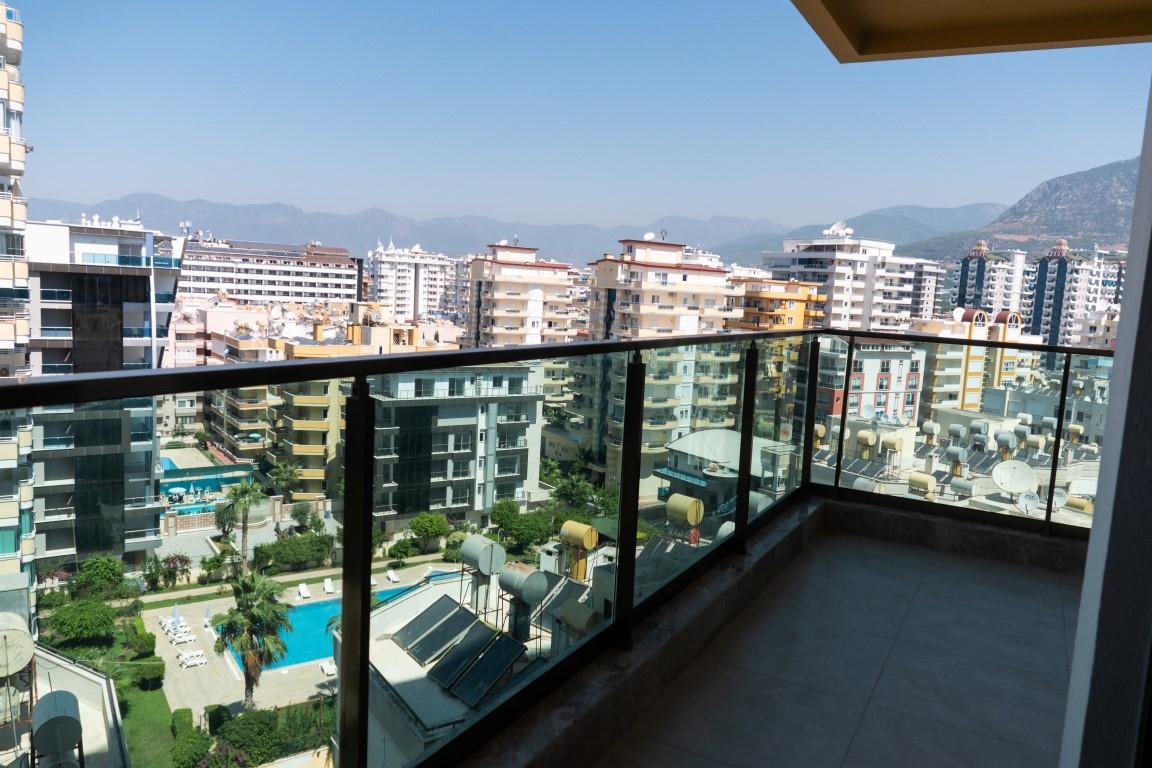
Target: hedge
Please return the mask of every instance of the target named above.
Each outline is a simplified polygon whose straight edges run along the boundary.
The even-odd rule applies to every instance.
[[[191,708],[181,708],[173,711],[171,715],[171,733],[177,740],[185,734],[194,730],[194,717]]]
[[[231,712],[226,706],[217,704],[212,704],[205,707],[204,714],[208,729],[209,734],[214,736],[218,734],[220,727],[233,719]]]

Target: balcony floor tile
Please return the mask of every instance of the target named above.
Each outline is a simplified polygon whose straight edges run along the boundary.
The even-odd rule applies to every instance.
[[[871,705],[863,718],[844,763],[844,768],[932,768],[978,766],[982,768],[1055,768],[1058,762],[1057,755],[927,721],[919,718]]]
[[[831,626],[894,640],[910,605],[911,598],[897,592],[852,581],[801,570],[785,573],[771,585],[763,598],[753,605],[765,610],[812,620]]]

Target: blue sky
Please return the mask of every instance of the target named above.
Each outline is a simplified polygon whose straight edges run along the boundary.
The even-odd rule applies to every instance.
[[[766,217],[791,225],[820,222],[894,204],[957,205],[973,202],[1012,202],[1042,179],[1137,155],[1152,69],[1152,46],[1143,45],[854,65],[838,65],[786,0],[631,2],[283,2],[14,0],[25,21],[26,134],[36,152],[29,158],[25,188],[28,195],[91,202],[140,191],[229,202],[285,201],[312,210],[347,212],[375,206],[416,218],[473,214],[540,223],[640,224],[666,214]]]

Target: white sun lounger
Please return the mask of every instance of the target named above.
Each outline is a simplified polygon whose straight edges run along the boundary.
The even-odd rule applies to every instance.
[[[323,587],[325,594],[334,594],[336,590],[335,589],[332,579],[329,577],[324,579]]]
[[[394,570],[388,569],[386,573],[389,582],[394,583],[399,583],[400,579]]]
[[[322,661],[319,665],[320,669],[325,676],[331,677],[337,675],[337,665],[332,661]]]
[[[179,624],[164,628],[165,633],[169,635],[180,634],[191,632],[191,627],[185,623]]]
[[[203,656],[199,656],[180,660],[180,664],[181,668],[185,669],[207,665],[207,658]]]
[[[173,636],[174,637],[170,638],[173,645],[178,645],[196,641],[196,637],[190,633]]]
[[[192,651],[182,652],[178,654],[178,660],[182,662],[190,659],[199,658],[205,658],[205,653],[201,650],[194,650]]]
[[[299,599],[307,599],[311,598],[311,594],[308,587],[305,583],[300,583],[298,586],[298,595]]]
[[[377,580],[375,576],[371,576],[370,579],[370,585],[373,586],[377,586],[378,584]]]

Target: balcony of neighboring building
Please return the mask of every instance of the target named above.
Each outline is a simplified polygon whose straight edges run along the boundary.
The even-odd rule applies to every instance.
[[[0,174],[11,176],[19,176],[24,173],[27,148],[23,139],[12,137],[8,132],[0,132]],[[6,75],[0,69],[0,82]]]
[[[11,7],[3,7],[4,18],[0,20],[0,54],[9,65],[19,65],[22,57],[24,31],[21,16],[19,10]]]

